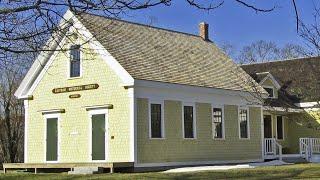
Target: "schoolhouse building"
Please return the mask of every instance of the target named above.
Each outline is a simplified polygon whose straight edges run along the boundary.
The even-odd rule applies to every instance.
[[[120,167],[128,166],[136,168],[190,165],[260,162],[271,152],[266,152],[264,122],[264,109],[262,99],[267,98],[269,90],[263,89],[263,85],[237,65],[208,38],[208,25],[204,23],[199,24],[199,35],[190,34],[83,13],[77,14],[67,11],[61,23],[65,21],[72,22],[72,26],[61,37],[61,41],[49,44],[52,50],[64,47],[67,51],[58,51],[42,52],[34,62],[15,94],[20,99],[24,99],[25,109],[25,167],[63,167],[72,168],[78,166]],[[279,157],[279,153],[273,153],[274,158]]]

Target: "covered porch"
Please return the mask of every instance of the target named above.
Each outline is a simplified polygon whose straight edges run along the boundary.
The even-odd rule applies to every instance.
[[[283,148],[281,144],[279,144],[275,138],[264,138],[263,145],[263,151],[264,159],[267,160],[276,159],[283,160],[283,158],[301,158],[308,162],[315,162],[319,163],[320,161],[320,138],[300,138],[299,141],[299,153],[295,154],[284,154],[283,152]]]
[[[316,118],[312,116],[307,112],[301,109],[265,108],[263,114],[263,151],[264,159],[271,159],[293,157],[299,157],[303,158],[310,162],[313,156],[313,160],[320,151],[320,136],[319,123]]]

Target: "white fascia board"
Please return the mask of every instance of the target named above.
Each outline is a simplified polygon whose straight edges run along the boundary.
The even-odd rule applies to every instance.
[[[44,67],[47,62],[47,61],[52,54],[54,52],[41,52],[37,57],[33,64],[27,73],[17,89],[14,95],[19,99],[27,97],[28,95],[27,91],[28,91],[32,84],[34,82],[38,75]],[[57,46],[57,44],[53,44],[52,46],[54,50]]]
[[[34,82],[37,78],[37,77],[43,69],[51,56],[54,52],[55,48],[56,49],[60,42],[55,40],[59,34],[55,34],[50,38],[49,38],[44,47],[49,47],[47,48],[53,51],[41,51],[28,71],[24,78],[17,89],[14,95],[19,99],[24,98],[28,96],[28,92]],[[67,11],[62,18],[59,23],[59,27],[63,27],[67,25],[66,20],[71,20],[69,19],[73,16],[72,15],[71,11],[67,10]]]
[[[271,80],[273,84],[277,89],[278,91],[281,87],[281,86],[277,81],[272,74],[268,72],[268,74],[264,79],[260,81],[259,85],[262,85],[267,79],[271,79]]]
[[[134,80],[133,78],[121,65],[105,48],[92,34],[75,16],[73,16],[74,26],[74,27],[78,32],[83,37],[85,41],[89,43],[90,47],[98,54],[99,54],[104,61],[108,64],[110,68],[114,70],[115,73],[119,76],[122,81],[123,86],[133,86],[134,84]]]
[[[120,64],[93,36],[83,25],[74,15],[70,10],[67,10],[62,19],[59,26],[62,26],[68,23],[65,22],[68,21],[73,20],[73,29],[76,29],[86,42],[89,42],[90,47],[92,47],[115,72],[119,76],[123,82],[123,86],[133,86],[134,80],[132,77]],[[15,96],[20,99],[26,97],[31,94],[30,90],[33,85],[37,80],[39,75],[44,69],[47,63],[50,58],[56,51],[54,51],[62,41],[58,42],[54,40],[54,36],[47,41],[48,47],[53,51],[44,51],[40,53],[31,67],[15,93]]]
[[[302,109],[289,108],[277,107],[265,106],[264,105],[263,110],[270,111],[284,112],[295,113],[300,113],[305,111]]]
[[[243,91],[229,90],[225,89],[211,88],[194,86],[177,84],[161,82],[152,81],[144,80],[135,80],[134,86],[137,98],[156,98],[160,99],[167,98],[174,100],[180,100],[194,102],[201,102],[214,103],[229,104],[248,105],[261,107],[262,105],[251,93]]]
[[[182,89],[180,90],[187,89],[188,91],[192,91],[198,93],[209,93],[207,94],[213,93],[217,94],[222,94],[239,95],[239,94],[247,96],[251,93],[244,91],[240,91],[224,89],[214,88],[203,87],[186,85],[169,83],[163,82],[152,81],[146,80],[137,80],[136,78],[134,87],[147,87],[156,88],[175,89]]]
[[[320,101],[318,102],[309,102],[295,103],[296,106],[303,108],[309,108],[313,107],[317,105],[320,105]]]

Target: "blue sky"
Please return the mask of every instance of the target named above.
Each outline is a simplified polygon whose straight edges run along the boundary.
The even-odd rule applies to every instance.
[[[159,6],[152,8],[131,12],[124,16],[123,19],[141,23],[146,23],[150,22],[150,19],[155,19],[152,25],[155,26],[194,34],[198,34],[198,24],[203,21],[209,23],[209,27],[210,39],[218,44],[227,43],[231,44],[237,49],[252,42],[259,40],[265,40],[272,41],[281,46],[287,43],[293,43],[303,45],[304,43],[298,35],[296,31],[294,8],[290,0],[245,0],[246,2],[255,4],[257,7],[268,8],[275,6],[277,7],[274,11],[267,13],[257,13],[254,11],[237,3],[233,0],[224,0],[225,2],[223,6],[215,10],[209,12],[200,10],[190,6],[183,0],[174,0],[171,6]],[[306,22],[312,22],[312,16],[313,4],[318,0],[296,0],[298,7],[300,17]]]

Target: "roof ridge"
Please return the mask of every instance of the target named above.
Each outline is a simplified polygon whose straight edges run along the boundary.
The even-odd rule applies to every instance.
[[[257,64],[261,64],[274,63],[278,63],[288,61],[303,60],[316,58],[320,58],[320,56],[316,55],[318,56],[301,57],[295,58],[281,59],[275,60],[264,62],[256,62],[252,63],[242,64],[239,66],[248,66]]]
[[[130,21],[121,19],[114,17],[107,17],[102,15],[94,14],[86,12],[82,12],[79,14],[75,14],[78,15],[85,14],[93,16],[101,17],[102,18],[114,20],[119,21],[125,23],[133,24],[135,25],[142,26],[154,29],[162,30],[171,32],[181,34],[192,36],[196,37],[201,38],[201,37],[195,34],[184,32],[179,31],[170,29],[168,29],[160,27],[153,26],[141,23],[135,22]],[[209,41],[205,41],[208,42],[212,42],[210,39]]]

